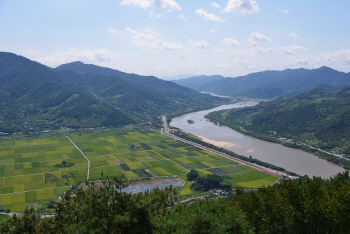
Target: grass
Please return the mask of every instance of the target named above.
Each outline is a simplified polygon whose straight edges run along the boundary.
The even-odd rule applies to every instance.
[[[179,194],[180,196],[185,195],[189,195],[193,193],[193,192],[190,188],[190,187],[192,184],[192,182],[191,181],[187,181],[187,177],[185,176],[181,176],[181,177],[185,182],[184,186],[181,189]]]
[[[6,220],[12,218],[10,216],[6,215],[0,215],[0,223],[1,223]]]

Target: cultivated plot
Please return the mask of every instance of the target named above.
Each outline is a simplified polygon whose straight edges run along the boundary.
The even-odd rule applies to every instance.
[[[86,179],[87,173],[87,161],[71,143],[67,138],[63,138],[42,139],[27,141],[8,142],[0,144],[0,207],[4,209],[9,209],[13,211],[22,211],[26,203],[33,202],[45,199],[54,198],[62,193],[71,185],[79,181]],[[56,167],[64,162],[71,167]]]
[[[125,135],[111,135],[93,134],[86,136],[77,136],[72,138],[81,149],[91,162],[90,177],[101,178],[101,171],[105,174],[118,174],[123,173],[131,179],[135,178],[154,177],[181,175],[186,175],[190,169],[197,169],[200,175],[212,174],[221,175],[226,175],[226,181],[236,186],[242,187],[253,188],[259,187],[265,185],[271,185],[277,178],[265,174],[231,160],[218,155],[213,154],[185,143],[177,141],[171,138],[164,136],[157,132],[145,134],[137,132],[129,132]]]
[[[137,179],[149,177],[179,176],[184,177],[192,169],[196,169],[202,176],[207,174],[226,175],[225,181],[234,185],[242,187],[253,188],[272,184],[277,178],[262,173],[233,161],[162,135],[158,132],[148,133],[128,132],[124,135],[108,133],[93,133],[81,136],[72,136],[71,138],[84,153],[91,162],[90,178],[101,178],[101,172],[107,175],[120,175],[124,173],[129,179]],[[0,208],[15,211],[23,211],[25,203],[34,203],[38,201],[57,197],[69,188],[72,184],[86,180],[88,163],[84,157],[66,137],[43,139],[27,141],[8,142],[0,144]],[[182,192],[186,194],[191,193],[187,183]]]

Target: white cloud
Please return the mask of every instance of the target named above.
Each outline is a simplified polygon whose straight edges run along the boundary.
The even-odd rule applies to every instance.
[[[108,30],[110,32],[116,34],[120,33],[119,32],[118,30],[115,30],[109,27]]]
[[[290,45],[286,47],[278,47],[278,49],[279,49],[286,53],[290,55],[296,55],[296,51],[305,51],[309,49],[296,45]]]
[[[39,52],[35,50],[33,50],[37,47],[32,47],[34,49],[29,50],[21,50],[27,54],[32,55],[39,54]]]
[[[220,8],[221,6],[217,3],[213,2],[211,5],[215,8]]]
[[[125,29],[127,33],[131,34],[135,34],[138,32],[134,30],[129,29],[131,28],[127,28]]]
[[[203,9],[199,9],[194,12],[199,15],[205,20],[220,22],[224,22],[223,21],[220,17],[216,16],[213,14],[208,14],[206,10],[205,12]]]
[[[188,20],[182,15],[179,15],[178,17],[183,20],[186,21]]]
[[[138,33],[134,36],[133,37],[133,44],[137,46],[142,49],[150,49],[154,50],[163,49],[175,51],[184,50],[184,47],[178,43],[172,43],[163,41],[157,33],[147,28],[146,28],[144,33]]]
[[[248,13],[258,13],[259,9],[258,3],[252,0],[229,0],[227,4],[227,7],[221,12],[233,12],[238,15],[242,14],[243,15],[247,14]]]
[[[255,57],[259,54],[270,54],[275,51],[274,50],[270,48],[263,48],[257,47],[253,47],[245,50],[236,51],[238,50],[219,49],[215,50],[215,52],[223,53],[227,53],[235,55],[242,57]]]
[[[317,57],[319,57],[326,62],[336,64],[349,66],[350,64],[350,50],[339,50],[337,51],[332,51],[324,53],[321,55]]]
[[[277,8],[277,11],[280,11],[287,14],[290,12],[288,10],[284,10],[280,9]]]
[[[304,65],[304,66],[309,64],[309,62],[305,59],[299,59],[295,61],[295,63],[300,65]]]
[[[162,44],[165,49],[170,50],[178,51],[180,50],[184,50],[184,47],[178,43],[175,43],[163,42],[163,44]]]
[[[144,9],[151,7],[151,2],[147,0],[122,0],[120,4],[121,6],[128,5],[133,4],[131,5],[137,6],[142,8],[146,8]]]
[[[73,49],[69,51],[62,51],[54,54],[50,56],[36,59],[39,62],[49,66],[56,66],[62,64],[71,62],[76,61],[88,62],[92,63],[97,62],[108,61],[112,59],[118,58],[123,55],[125,55],[125,53],[116,51],[110,51],[106,49],[94,50],[81,50]]]
[[[165,14],[161,13],[159,13],[157,14],[152,11],[150,11],[149,16],[151,18],[161,18],[165,17]]]
[[[222,44],[223,43],[227,45],[239,45],[240,44],[237,40],[230,38],[225,38],[222,40]]]
[[[296,40],[300,40],[301,42],[301,37],[294,33],[291,33],[288,35]]]
[[[180,5],[176,2],[172,0],[151,0],[152,4],[159,8],[163,10],[170,11],[174,10],[178,10],[180,11],[182,9]]]
[[[268,37],[264,35],[257,33],[251,33],[250,37],[246,40],[253,45],[256,45],[257,42],[267,42],[271,41],[271,38]]]
[[[210,33],[215,33],[219,31],[219,29],[212,29],[208,31],[210,31]]]
[[[203,40],[196,42],[195,45],[196,46],[199,48],[204,49],[209,49],[210,47],[209,43],[204,40]]]
[[[268,54],[273,52],[274,50],[271,48],[265,48],[255,47],[255,49],[257,53]]]

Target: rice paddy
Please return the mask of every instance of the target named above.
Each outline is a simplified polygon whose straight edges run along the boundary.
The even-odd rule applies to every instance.
[[[123,173],[130,179],[138,179],[148,177],[185,176],[192,169],[197,169],[200,175],[210,174],[225,175],[228,182],[236,186],[251,188],[272,184],[277,178],[269,176],[230,160],[162,135],[158,132],[147,133],[129,132],[123,136],[110,133],[93,133],[81,136],[70,137],[91,161],[90,178],[101,178],[101,172],[107,175],[119,175]],[[0,208],[13,211],[22,211],[26,203],[34,203],[38,201],[57,197],[69,188],[74,183],[86,180],[88,162],[66,137],[0,143]],[[65,168],[55,166],[63,161],[72,166]],[[182,192],[188,195],[191,191],[188,184]]]

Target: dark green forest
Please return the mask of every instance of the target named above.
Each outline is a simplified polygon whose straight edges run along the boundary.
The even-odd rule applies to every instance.
[[[329,179],[313,178],[307,177],[296,181],[284,180],[279,184],[271,187],[263,187],[252,191],[244,192],[237,187],[234,195],[226,199],[200,199],[185,203],[179,202],[177,189],[170,187],[163,189],[156,188],[145,193],[131,194],[122,191],[130,184],[124,176],[112,177],[103,177],[99,185],[91,181],[87,181],[84,186],[79,188],[73,192],[68,190],[57,204],[53,217],[41,217],[36,211],[34,207],[27,207],[24,215],[16,215],[11,219],[4,221],[0,226],[0,233],[277,233],[298,233],[302,234],[315,233],[348,233],[350,226],[349,207],[350,197],[350,179],[348,171]]]
[[[15,54],[0,52],[0,132],[12,133],[20,131],[24,133],[33,132],[39,132],[45,129],[59,129],[63,127],[76,128],[107,127],[118,127],[136,123],[147,122],[159,123],[159,117],[163,114],[177,115],[183,113],[212,107],[227,100],[197,92],[170,82],[161,80],[155,77],[148,77],[124,73],[116,70],[80,63],[75,63],[55,69],[50,68]],[[83,74],[72,71],[75,65],[88,70]],[[105,70],[109,72],[96,72]],[[94,68],[89,70],[90,66]]]

